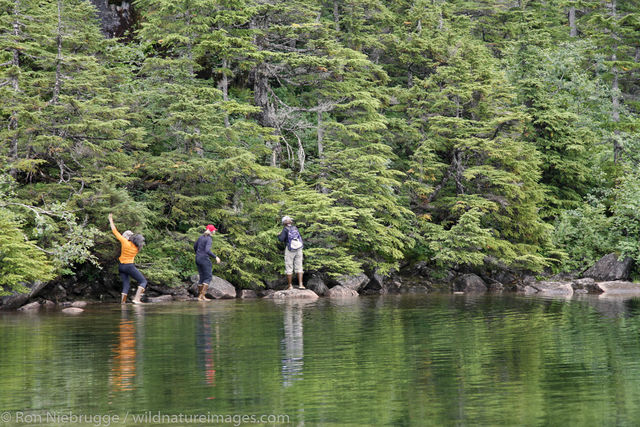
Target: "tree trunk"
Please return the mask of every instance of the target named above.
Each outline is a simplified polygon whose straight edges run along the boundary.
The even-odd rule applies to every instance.
[[[8,129],[12,132],[9,144],[9,160],[13,162],[17,160],[18,156],[18,137],[17,133],[18,123],[18,112],[14,110],[11,114],[8,125]],[[16,0],[14,3],[14,11],[13,34],[17,40],[20,34],[19,11],[20,13],[20,0]],[[16,73],[12,73],[11,78],[10,76],[11,85],[16,95],[20,92],[20,89],[18,77]],[[14,67],[19,68],[20,64],[20,58],[18,49],[13,49],[12,64]],[[9,172],[11,176],[15,177],[17,174],[17,170],[12,167]]]
[[[623,147],[620,141],[620,131],[618,128],[618,124],[620,120],[620,108],[619,85],[619,73],[617,68],[615,65],[612,70],[613,75],[612,88],[612,120],[614,124],[613,155],[614,153],[614,163],[617,163],[621,156]],[[612,56],[612,61],[616,61],[617,58],[615,52]]]
[[[323,154],[324,147],[323,146],[324,129],[322,125],[322,111],[317,111],[317,142],[318,156],[321,160],[324,157]]]
[[[613,151],[614,163],[617,163],[622,153],[623,148],[620,142],[620,132],[618,125],[620,117],[619,71],[615,63],[617,60],[617,43],[615,43],[613,47],[613,52],[610,60],[613,62],[612,72],[613,76],[612,83],[612,121],[614,125]],[[611,0],[611,16],[614,22],[617,21],[617,9],[616,0]],[[617,39],[617,34],[612,34],[614,39]]]
[[[62,1],[58,0],[57,5],[58,17],[56,39],[57,46],[56,67],[55,82],[53,91],[53,95],[51,100],[51,104],[58,104],[59,96],[61,88],[61,81],[62,77],[61,74],[62,52]]]
[[[228,77],[226,71],[228,67],[228,63],[226,57],[222,63],[223,72],[222,81],[222,85],[223,99],[226,105],[228,101]],[[229,115],[225,110],[224,117],[224,123],[226,129],[230,127]]]
[[[333,5],[333,9],[334,27],[336,31],[336,32],[340,32],[340,23],[339,6],[339,2],[336,0],[334,0]]]
[[[254,84],[254,99],[256,106],[262,108],[258,118],[259,123],[265,127],[277,128],[275,109],[269,98],[269,82],[265,64],[261,64],[253,70]],[[271,166],[277,166],[278,161],[282,148],[278,138],[268,143],[268,145],[272,149]]]
[[[574,6],[571,6],[569,9],[568,16],[569,20],[570,32],[570,36],[573,37],[577,37],[577,30],[575,14],[576,10]]]

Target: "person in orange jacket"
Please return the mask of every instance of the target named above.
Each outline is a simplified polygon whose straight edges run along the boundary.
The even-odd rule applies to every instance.
[[[127,303],[126,302],[130,286],[130,277],[138,282],[138,287],[132,303],[136,304],[141,303],[141,298],[147,285],[147,280],[135,266],[134,261],[135,257],[144,245],[144,237],[139,234],[133,234],[130,230],[126,230],[123,234],[120,234],[114,224],[112,215],[110,212],[109,219],[112,232],[121,244],[121,254],[119,258],[119,274],[123,284],[121,296],[121,304]]]

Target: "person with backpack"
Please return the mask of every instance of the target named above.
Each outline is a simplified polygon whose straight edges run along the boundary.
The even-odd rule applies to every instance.
[[[217,230],[215,226],[209,223],[206,227],[204,232],[195,243],[194,246],[196,264],[199,275],[198,296],[198,301],[205,301],[209,300],[204,296],[212,279],[212,264],[210,257],[215,259],[219,265],[221,261],[220,258],[211,252],[212,240],[211,235],[215,233]]]
[[[147,284],[147,280],[137,268],[134,263],[134,259],[145,243],[144,237],[140,234],[135,234],[128,229],[122,234],[120,234],[114,224],[112,215],[110,212],[108,216],[111,229],[116,238],[121,244],[121,254],[119,258],[119,274],[123,284],[121,295],[121,304],[125,304],[130,287],[130,278],[135,279],[138,283],[138,287],[132,303],[137,304],[141,303],[141,299],[142,295],[145,291]]]
[[[302,238],[296,226],[294,226],[292,218],[288,216],[282,217],[283,231],[279,234],[278,239],[286,244],[285,249],[284,262],[285,260],[285,272],[287,276],[288,288],[286,289],[292,289],[292,284],[294,269],[297,274],[299,286],[300,289],[306,289],[303,285],[303,243]]]

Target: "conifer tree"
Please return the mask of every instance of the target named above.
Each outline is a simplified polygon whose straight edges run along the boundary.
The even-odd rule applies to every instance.
[[[512,104],[514,100],[504,74],[499,71],[497,63],[483,46],[464,33],[465,19],[448,19],[447,11],[437,9],[429,11],[415,11],[422,23],[409,37],[421,39],[423,52],[433,61],[431,67],[423,72],[424,78],[415,78],[410,91],[400,92],[407,97],[404,107],[413,126],[422,138],[412,156],[410,186],[414,195],[414,210],[424,222],[425,244],[433,250],[443,236],[455,232],[456,238],[477,243],[469,246],[456,245],[457,250],[439,253],[440,264],[457,265],[462,261],[476,265],[486,258],[473,256],[473,252],[481,252],[506,265],[538,269],[547,263],[540,252],[548,240],[548,229],[537,214],[543,194],[538,182],[540,174],[538,157],[534,147],[522,140],[524,115]]]
[[[55,270],[42,251],[38,249],[35,242],[27,240],[20,227],[19,223],[10,211],[0,207],[0,296],[10,295],[11,291],[24,292],[29,291],[23,284],[38,280],[45,282],[54,278],[53,271]]]

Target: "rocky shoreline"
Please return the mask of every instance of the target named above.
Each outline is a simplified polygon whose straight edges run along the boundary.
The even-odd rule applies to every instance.
[[[519,276],[502,271],[497,274],[456,273],[451,271],[444,279],[433,280],[432,273],[424,263],[419,263],[404,271],[386,276],[373,272],[335,278],[316,273],[305,276],[305,289],[286,290],[285,278],[265,282],[264,287],[257,286],[253,289],[239,289],[224,279],[214,276],[206,295],[212,299],[251,299],[255,298],[280,299],[300,298],[315,299],[319,297],[334,298],[347,298],[362,295],[373,295],[448,292],[459,293],[514,292],[526,295],[563,296],[569,297],[575,294],[640,295],[640,284],[628,281],[632,265],[629,259],[618,260],[616,254],[609,254],[601,259],[592,267],[577,277],[566,275],[550,276],[542,279],[532,276]],[[71,282],[63,286],[62,284],[36,282],[30,285],[31,292],[24,294],[17,294],[0,298],[0,309],[33,312],[41,309],[60,310],[68,314],[80,314],[88,303],[118,302],[120,294],[115,283],[105,285]],[[147,303],[158,303],[174,301],[196,301],[198,276],[193,275],[190,283],[173,287],[149,284],[142,301]]]

